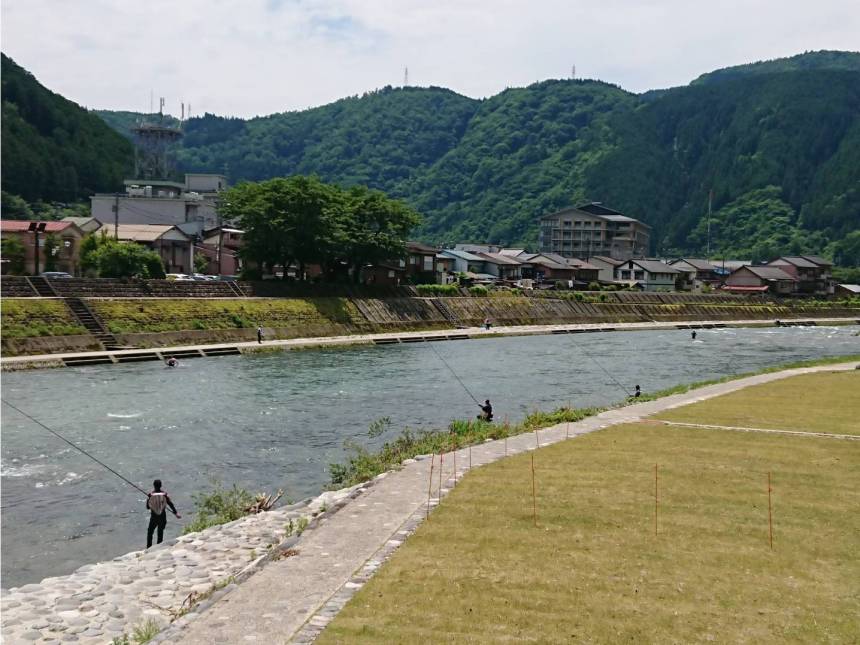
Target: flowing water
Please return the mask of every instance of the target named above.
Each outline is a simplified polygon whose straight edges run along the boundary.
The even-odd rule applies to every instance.
[[[550,409],[570,402],[576,406],[606,405],[622,400],[637,382],[645,392],[678,384],[723,376],[800,359],[860,352],[856,327],[787,328],[699,330],[696,342],[683,330],[495,338],[477,340],[329,349],[188,360],[175,370],[148,363],[9,373],[3,376],[3,398],[39,419],[146,489],[159,477],[184,516],[181,522],[169,515],[167,537],[174,536],[193,511],[192,493],[207,487],[211,478],[257,490],[283,489],[294,501],[319,492],[328,482],[327,464],[342,460],[346,438],[372,447],[406,427],[444,427],[451,419],[473,417],[479,409],[432,349],[440,354],[478,399],[491,398],[497,418],[520,419],[530,408]],[[2,407],[2,586],[6,588],[70,572],[79,566],[143,547],[148,516],[142,494],[11,409]],[[382,417],[390,417],[393,429],[379,438],[368,439],[368,424]]]

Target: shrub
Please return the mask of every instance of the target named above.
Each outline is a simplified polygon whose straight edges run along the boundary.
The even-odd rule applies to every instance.
[[[479,297],[485,297],[489,295],[489,289],[484,286],[477,285],[475,286],[469,287],[469,291],[472,296]]]
[[[445,295],[453,296],[459,294],[458,285],[450,284],[451,285],[431,284],[421,284],[416,286],[416,290],[420,296]]]
[[[593,281],[589,283],[588,288],[589,291],[599,291],[601,290],[601,286],[599,282]]]
[[[192,498],[196,508],[194,520],[183,528],[183,534],[200,531],[210,527],[233,521],[245,516],[245,511],[254,501],[254,496],[248,491],[234,484],[232,488],[226,490],[218,481],[212,480],[212,490],[194,494]]]

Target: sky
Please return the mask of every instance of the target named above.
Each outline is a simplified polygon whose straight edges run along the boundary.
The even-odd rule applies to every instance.
[[[408,85],[445,87],[476,99],[541,80],[571,77],[601,79],[635,92],[686,84],[700,74],[722,67],[823,49],[860,50],[860,7],[857,0],[250,0],[229,2],[225,0],[2,0],[2,50],[49,88],[88,108],[149,111],[151,95],[165,98],[165,111],[178,116],[182,102],[194,112],[246,117],[313,107],[389,85],[401,86],[408,66]]]

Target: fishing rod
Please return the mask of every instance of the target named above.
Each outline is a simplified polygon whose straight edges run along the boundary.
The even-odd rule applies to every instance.
[[[571,334],[571,341],[576,345],[580,352],[588,358],[610,378],[618,387],[622,389],[628,397],[633,395],[621,382],[616,379],[614,375],[610,372],[599,362],[584,349],[575,339],[574,341]]]
[[[20,414],[43,428],[74,448],[100,465],[134,488],[148,497],[149,493],[138,486],[129,480],[112,468],[79,446],[67,439],[57,432],[6,400],[2,398],[2,402]]]
[[[480,408],[482,406],[478,400],[464,383],[453,369],[435,348],[432,341],[429,345],[438,358],[443,363],[456,379],[467,393]]]

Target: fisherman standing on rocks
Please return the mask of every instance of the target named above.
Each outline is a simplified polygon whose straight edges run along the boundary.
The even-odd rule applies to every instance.
[[[154,490],[148,494],[147,498],[146,507],[151,511],[147,534],[147,549],[152,546],[153,533],[157,528],[157,544],[162,543],[163,539],[164,530],[166,526],[166,509],[168,506],[177,519],[181,518],[167,493],[161,489],[162,483],[160,479],[155,479],[153,483]]]

